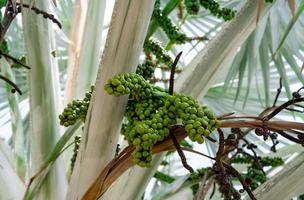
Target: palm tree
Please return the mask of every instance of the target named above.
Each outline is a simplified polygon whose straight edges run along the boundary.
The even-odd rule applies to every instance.
[[[235,111],[236,115],[257,116],[268,107],[273,109],[289,100],[294,99],[295,91],[303,86],[303,16],[304,2],[297,0],[255,1],[226,0],[220,1],[220,8],[237,11],[232,20],[225,21],[223,16],[216,14],[201,1],[200,10],[197,14],[191,14],[188,6],[189,0],[161,0],[160,8],[162,17],[169,17],[172,21],[187,38],[185,44],[179,44],[170,37],[155,15],[155,1],[145,0],[117,0],[113,1],[99,0],[84,1],[80,0],[53,0],[19,1],[13,0],[0,2],[2,7],[1,48],[1,73],[0,124],[0,136],[4,138],[0,142],[0,177],[3,187],[0,188],[0,199],[81,199],[85,194],[88,199],[175,199],[198,199],[212,195],[214,199],[222,199],[219,187],[211,191],[217,179],[201,175],[196,179],[191,178],[179,159],[180,151],[176,152],[164,142],[155,146],[160,149],[171,150],[166,153],[161,150],[153,158],[152,166],[148,168],[133,166],[126,143],[120,133],[128,98],[108,95],[103,86],[105,82],[120,73],[135,72],[138,64],[143,62],[149,55],[143,48],[145,42],[152,37],[158,39],[164,47],[164,52],[173,59],[182,51],[182,56],[176,69],[175,91],[194,97],[199,103],[203,103],[218,116]],[[255,151],[261,157],[280,157],[286,163],[279,168],[270,167],[265,170],[268,180],[252,192],[257,199],[290,199],[304,193],[301,175],[304,171],[302,146],[283,137],[279,137],[280,144],[276,146],[276,153],[271,151],[273,144],[254,133],[254,129],[247,130],[246,142],[257,144]],[[86,92],[90,90],[91,85],[95,86],[84,122],[78,121],[68,128],[60,126],[58,116],[72,100],[84,98]],[[288,130],[299,135],[303,132],[303,105],[299,103],[275,116]],[[202,146],[185,139],[181,143],[182,148],[216,157],[219,144],[206,140]],[[157,62],[156,75],[149,81],[168,90],[169,84],[170,66]],[[215,161],[185,152],[188,163],[195,169],[214,166]],[[80,144],[74,141],[72,137],[82,135],[79,150],[71,147]],[[232,165],[242,174],[247,172],[243,165]],[[297,130],[287,127],[286,120],[300,126]],[[244,185],[233,179],[233,185],[237,188]],[[190,190],[198,185],[198,191],[194,196]],[[74,168],[70,168],[70,159],[74,156]],[[224,129],[225,138],[231,133],[230,129]],[[213,139],[220,141],[219,134],[212,134]],[[118,149],[118,143],[121,149],[118,157],[115,153]]]

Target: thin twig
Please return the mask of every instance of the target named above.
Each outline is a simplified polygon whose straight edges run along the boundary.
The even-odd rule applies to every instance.
[[[54,15],[48,13],[31,5],[25,4],[15,3],[20,7],[16,9],[18,9],[18,12],[21,12],[21,8],[20,6],[24,7],[22,8],[27,8],[34,11],[37,14],[42,14],[44,18],[46,18],[50,20],[54,23],[57,24],[60,29],[62,28],[62,26],[58,19],[55,18]]]
[[[217,140],[210,137],[211,136],[206,136],[206,138],[210,141],[214,143],[218,141]]]
[[[172,65],[171,70],[169,82],[169,94],[172,95],[174,91],[174,80],[175,70],[178,62],[182,54],[182,52],[180,52],[176,57]]]
[[[296,107],[304,108],[304,106],[303,105],[295,104],[293,105]]]
[[[170,135],[176,149],[181,159],[182,163],[184,167],[185,168],[191,173],[195,172],[194,171],[193,168],[189,165],[188,164],[185,156],[180,146],[173,133],[173,132],[170,131]]]
[[[216,183],[214,180],[213,184],[213,188],[209,198],[209,200],[211,200],[215,193],[216,187]]]
[[[263,118],[256,116],[249,116],[243,115],[245,116],[239,115],[241,116],[228,116],[219,118],[217,119],[222,120],[237,119],[253,119],[260,120]]]
[[[219,128],[217,130],[219,134],[219,147],[216,157],[221,157],[223,155],[225,144],[224,135],[223,131]]]
[[[298,98],[290,100],[284,103],[275,109],[275,110],[265,117],[265,119],[269,120],[275,116],[279,113],[284,109],[285,109],[289,106],[295,104],[295,103],[304,102],[304,98],[302,97],[300,98]]]
[[[300,110],[291,108],[286,108],[284,109],[292,112],[304,113],[304,110]]]
[[[0,74],[0,79],[4,80],[6,82],[12,86],[13,88],[12,92],[14,93],[16,90],[21,96],[22,94],[22,92],[16,84],[7,78],[1,75]]]
[[[197,151],[192,149],[181,147],[182,150],[185,151],[191,152],[202,156],[206,157],[210,159],[214,160],[216,159],[212,157]]]
[[[298,139],[293,137],[281,130],[273,130],[276,132],[283,137],[284,137],[289,140],[299,144],[303,144],[302,145],[304,144],[303,141],[302,141]]]
[[[0,55],[4,56],[6,58],[11,60],[15,63],[20,65],[24,67],[24,68],[31,69],[30,67],[24,64],[17,59],[12,56],[1,51],[0,50]]]
[[[281,92],[282,88],[282,79],[280,76],[279,87],[277,90],[277,93],[272,107],[275,107],[279,96]]]
[[[223,163],[224,167],[232,174],[236,177],[238,178],[238,179],[241,183],[244,189],[245,189],[249,196],[252,200],[256,200],[256,199],[250,189],[246,182],[243,178],[238,171],[231,166],[224,162]]]
[[[177,140],[176,139],[174,134],[170,130],[170,135],[176,149],[181,159],[183,165],[190,173],[194,172],[194,171],[191,166],[187,164],[186,158]],[[171,70],[170,78],[169,83],[169,94],[172,95],[174,91],[174,76],[176,67],[179,60],[182,54],[182,52],[180,52],[176,57],[172,65]]]
[[[231,112],[229,113],[217,116],[216,118],[220,120],[222,118],[233,115],[234,113],[235,115],[235,112]]]
[[[302,89],[303,91],[304,87],[304,86],[300,87],[297,91],[298,94]]]

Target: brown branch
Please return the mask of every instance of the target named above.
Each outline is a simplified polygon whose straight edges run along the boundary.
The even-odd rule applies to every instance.
[[[293,137],[281,130],[275,130],[275,132],[276,132],[283,137],[293,142],[304,145],[303,141],[300,140],[294,137]]]
[[[210,141],[214,143],[218,141],[217,140],[210,137],[211,136],[206,136],[206,138]]]
[[[224,141],[224,135],[223,131],[219,128],[217,130],[219,134],[219,148],[217,153],[216,158],[219,158],[223,155],[224,151],[225,144],[224,143],[225,139]]]
[[[303,113],[304,113],[304,110],[300,110],[291,108],[285,108],[286,110],[294,112]]]
[[[281,92],[282,88],[282,79],[280,76],[279,87],[277,90],[277,93],[272,107],[275,107],[279,96]]]
[[[169,82],[169,94],[172,95],[173,95],[174,89],[174,80],[175,70],[178,62],[182,54],[182,52],[180,52],[176,57],[172,65],[171,70]]]
[[[82,199],[95,199],[91,197],[96,197],[96,194],[102,195],[111,185],[115,180],[119,177],[128,169],[134,165],[132,158],[132,154],[134,150],[134,146],[129,146],[124,149],[115,159],[115,160],[110,162],[100,173],[95,181],[91,186]],[[269,121],[267,124],[268,127],[276,128],[280,130],[286,130],[293,129],[304,130],[304,123],[293,122],[277,121]],[[262,121],[225,121],[221,123],[221,128],[232,128],[230,127],[238,128],[245,127],[254,128],[262,126]],[[152,150],[153,154],[156,154],[161,152],[170,150],[175,149],[175,147],[171,138],[167,138],[163,141],[158,143],[154,146]],[[184,127],[180,127],[174,130],[174,135],[179,143],[182,140],[187,136]]]
[[[231,112],[229,113],[223,114],[216,117],[218,119],[224,118],[235,114],[235,112]]]
[[[236,169],[235,169],[231,166],[224,162],[223,163],[224,167],[232,174],[236,177],[238,178],[238,179],[241,183],[243,187],[246,191],[252,200],[256,200],[256,199],[250,189],[246,182]]]
[[[182,149],[181,148],[179,144],[179,143],[175,137],[171,129],[170,132],[170,136],[177,151],[179,156],[180,156],[182,164],[183,164],[184,168],[185,168],[191,173],[195,172],[194,171],[190,165],[188,165],[187,161]],[[182,52],[180,52],[176,57],[172,65],[171,70],[169,84],[169,94],[172,95],[173,95],[174,89],[174,80],[175,70],[178,62],[182,54]]]
[[[282,111],[282,110],[287,108],[287,107],[296,103],[303,102],[304,100],[303,96],[302,98],[298,98],[290,100],[284,103],[275,109],[275,110],[265,117],[268,121],[269,120],[275,116]]]
[[[210,159],[214,160],[216,159],[212,157],[197,151],[192,149],[186,148],[180,148],[184,151],[187,151],[193,153],[206,157]]]
[[[222,120],[235,119],[252,119],[261,120],[262,118],[258,116],[253,116],[239,115],[239,116],[237,115],[233,116],[229,115],[231,116],[225,116],[217,118],[218,120]]]
[[[177,151],[182,163],[184,167],[185,168],[191,173],[195,172],[194,171],[192,167],[188,164],[185,156],[182,149],[181,148],[177,140],[174,135],[174,133],[170,131],[170,136]]]
[[[255,120],[249,121],[251,120],[245,121],[246,120],[241,120],[237,121],[236,120],[232,121],[222,121],[220,127],[223,128],[255,128],[264,126],[262,121]],[[268,128],[279,129],[279,130],[288,131],[289,129],[304,130],[304,123],[297,122],[281,121],[269,121],[266,123]]]

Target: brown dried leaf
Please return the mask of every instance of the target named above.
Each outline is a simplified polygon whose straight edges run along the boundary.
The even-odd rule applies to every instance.
[[[288,0],[288,4],[291,11],[292,16],[296,15],[295,14],[295,1],[293,0]]]

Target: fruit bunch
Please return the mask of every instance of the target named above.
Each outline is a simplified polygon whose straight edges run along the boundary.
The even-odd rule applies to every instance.
[[[171,111],[175,110],[174,111],[174,115],[181,119],[187,133],[190,139],[197,142],[201,144],[204,142],[203,136],[208,137],[211,132],[215,130],[215,128],[219,127],[219,123],[213,113],[210,112],[206,106],[200,106],[196,100],[193,97],[180,94],[175,94],[169,97],[165,104],[167,109]]]
[[[153,19],[156,20],[159,25],[163,30],[166,34],[169,39],[170,39],[172,43],[181,44],[185,43],[187,41],[187,37],[185,33],[180,32],[178,27],[174,25],[174,23],[168,17],[163,14],[160,8],[160,0],[156,0],[153,13]]]
[[[238,164],[248,164],[247,171],[247,173],[242,174],[248,184],[252,190],[254,190],[260,185],[265,182],[266,182],[267,178],[266,173],[265,175],[263,171],[260,167],[264,168],[265,167],[277,167],[284,164],[284,161],[279,157],[266,157],[258,158],[259,160],[260,165],[257,165],[256,161],[251,157],[242,155],[243,156],[237,156],[232,159],[231,158],[231,163]]]
[[[173,61],[166,51],[165,51],[161,45],[161,43],[155,39],[150,39],[146,41],[145,40],[144,46],[144,50],[149,53],[152,53],[156,58],[158,60],[168,66],[171,66],[173,62]]]
[[[73,170],[75,164],[76,158],[78,153],[81,140],[81,136],[75,136],[74,141],[74,146],[73,153],[72,157],[70,161],[70,171],[72,174]]]
[[[261,162],[261,165],[266,167],[267,166],[276,167],[284,164],[284,162],[281,157],[263,157],[260,162]]]
[[[129,100],[128,105],[125,112],[125,116],[129,121],[140,120],[144,120],[151,119],[151,117],[155,114],[157,109],[163,105],[164,103],[162,98],[155,98],[154,97],[147,99],[143,99],[140,101],[135,101],[131,99]]]
[[[131,94],[132,99],[142,99],[142,97],[148,97],[163,92],[161,88],[157,87],[153,87],[148,83],[145,80],[142,76],[132,73],[126,73],[124,74],[115,76],[114,78],[105,85],[105,88],[108,93],[118,96],[127,94]],[[87,112],[91,98],[94,87],[91,85],[91,91],[87,92],[84,99],[73,100],[72,102],[67,105],[63,112],[59,115],[60,125],[67,127],[75,124],[78,119],[82,120],[84,123],[87,113]],[[148,110],[152,110],[156,108],[150,106]],[[147,103],[142,105],[151,105],[151,103],[145,102]],[[138,112],[140,112],[140,108],[137,108]],[[146,117],[149,111],[146,111]],[[131,109],[131,106],[127,108]],[[138,103],[137,107],[140,105]]]
[[[156,65],[150,60],[146,59],[146,60],[143,64],[139,64],[137,67],[136,74],[138,74],[142,76],[143,78],[147,80],[148,79],[152,78],[153,75],[155,70]],[[169,59],[171,59],[170,56]]]
[[[185,3],[186,10],[189,15],[197,15],[200,9],[200,7],[199,0],[184,0],[184,5]]]
[[[86,116],[90,101],[93,90],[93,86],[92,86],[90,91],[85,94],[85,98],[81,100],[74,100],[70,103],[67,106],[64,110],[59,116],[60,121],[60,125],[62,125],[66,127],[70,126],[76,123],[77,119],[81,119],[84,123]]]
[[[159,181],[165,182],[168,183],[173,183],[175,180],[176,179],[160,171],[156,171],[153,177],[157,179]]]
[[[204,177],[209,178],[211,174],[211,168],[207,168],[209,167],[205,168],[201,168],[196,170],[195,172],[191,173],[187,180],[191,186],[192,193],[194,196],[197,192],[199,188],[199,181],[203,179]],[[193,184],[194,183],[196,184]]]
[[[206,106],[200,106],[196,100],[191,97],[176,93],[172,95],[170,95],[161,89],[157,87],[150,85],[144,78],[137,74],[131,73],[124,73],[115,76],[104,85],[105,90],[110,94],[115,96],[130,94],[128,105],[125,114],[125,120],[122,129],[122,133],[129,144],[131,144],[135,146],[134,162],[140,166],[144,167],[148,167],[151,165],[152,157],[152,149],[154,144],[163,140],[168,136],[172,127],[177,124],[177,120],[181,119],[187,133],[190,139],[199,143],[203,143],[204,141],[203,137],[209,135],[219,124],[214,115],[208,110]]]
[[[176,93],[170,95],[160,88],[150,84],[141,76],[135,73],[126,73],[116,75],[111,79],[107,81],[104,87],[108,94],[118,96],[130,94],[125,114],[125,120],[122,127],[122,133],[129,144],[135,145],[136,150],[134,156],[134,162],[140,166],[147,167],[151,166],[152,156],[152,149],[155,144],[168,136],[172,127],[177,124],[177,120],[181,119],[187,133],[190,139],[199,143],[204,143],[203,137],[209,135],[219,124],[214,115],[208,110],[206,106],[200,106],[196,100],[191,97]],[[72,125],[79,119],[84,121],[86,116],[93,89],[93,86],[90,92],[86,92],[86,97],[82,100],[75,100],[67,106],[59,117],[61,125],[68,126]]]
[[[236,12],[236,11],[226,8],[222,8],[221,10],[219,3],[217,1],[213,0],[200,0],[200,2],[201,6],[210,11],[212,15],[213,15],[219,18],[223,18],[225,21],[229,21],[230,20],[235,16]]]
[[[145,167],[150,167],[152,159],[152,148],[154,144],[162,140],[169,135],[170,131],[169,128],[175,124],[176,124],[176,119],[172,116],[165,115],[162,108],[163,100],[156,100],[153,104],[147,105],[147,101],[148,102],[154,101],[151,99],[146,99],[138,102],[134,101],[128,104],[127,108],[126,117],[127,122],[123,123],[122,133],[129,144],[133,144],[136,149],[134,156],[134,162],[140,166]],[[129,107],[136,107],[134,109],[129,109]],[[140,102],[144,100],[144,103]],[[146,106],[147,109],[145,109],[145,104]],[[132,110],[134,111],[131,115]]]
[[[125,73],[123,74],[115,75],[112,79],[108,80],[106,84],[104,85],[104,89],[110,94],[116,96],[118,96],[130,94],[130,96],[134,99],[141,99],[145,98],[150,97],[153,95],[153,86],[148,83],[143,77],[137,74],[133,73]]]

